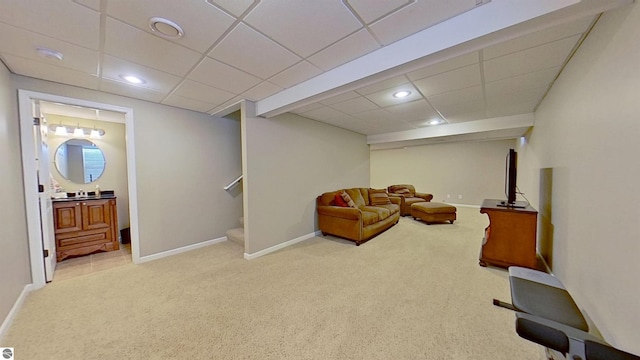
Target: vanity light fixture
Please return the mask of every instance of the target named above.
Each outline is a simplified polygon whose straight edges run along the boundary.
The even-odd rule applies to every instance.
[[[60,136],[67,136],[71,135],[75,137],[86,137],[88,136],[92,138],[98,139],[105,135],[105,130],[94,127],[92,128],[77,126],[69,126],[61,124],[56,125],[50,125],[49,128],[50,131],[54,131],[54,134]],[[74,131],[70,131],[71,128]]]
[[[407,90],[401,90],[394,93],[393,92],[393,97],[398,98],[404,98],[410,95],[411,93],[411,91]]]
[[[55,127],[55,135],[64,136],[68,135],[67,128],[61,124],[60,124]]]

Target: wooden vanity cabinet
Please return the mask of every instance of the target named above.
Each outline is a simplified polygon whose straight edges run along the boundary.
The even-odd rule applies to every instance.
[[[53,203],[55,237],[56,241],[56,260],[60,261],[70,256],[83,255],[98,251],[110,251],[119,249],[116,198],[97,198],[95,199],[85,199],[58,201]]]

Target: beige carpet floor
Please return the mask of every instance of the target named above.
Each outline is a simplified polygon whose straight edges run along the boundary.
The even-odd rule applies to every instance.
[[[456,224],[427,225],[409,218],[402,218],[399,224],[361,246],[333,237],[317,237],[251,261],[242,259],[243,251],[237,244],[227,242],[139,265],[132,264],[53,283],[29,295],[0,345],[14,347],[16,359],[419,359],[544,359],[542,348],[518,337],[514,330],[514,313],[491,305],[493,297],[509,301],[509,284],[505,270],[479,267],[478,257],[483,231],[489,220],[476,209],[460,207]]]

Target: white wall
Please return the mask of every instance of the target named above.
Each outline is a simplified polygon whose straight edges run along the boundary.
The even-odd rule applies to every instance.
[[[14,75],[11,82],[14,89],[22,89],[133,108],[137,182],[140,256],[147,256],[225,236],[226,230],[238,226],[238,218],[242,212],[242,196],[225,192],[222,188],[241,173],[240,127],[238,121],[214,118],[206,114],[171,107],[111,94]],[[12,155],[19,160],[19,151]]]
[[[369,187],[369,151],[365,136],[329,125],[288,113],[269,119],[255,117],[251,103],[246,103],[248,110],[243,112],[244,139],[243,143],[246,158],[245,187],[248,207],[244,210],[249,231],[245,235],[245,253],[252,254],[292,239],[310,234],[317,230],[317,216],[315,210],[315,198],[325,192],[342,188],[357,187]]]
[[[397,149],[371,151],[371,187],[376,188],[385,188],[394,184],[413,184],[419,192],[430,193],[434,195],[433,201],[459,204],[480,205],[485,198],[506,199],[504,189],[505,159],[509,149],[515,147],[516,140],[494,140],[496,141],[462,142],[415,146]],[[517,200],[524,200],[520,196]],[[457,198],[462,194],[462,199]]]
[[[640,48],[638,41],[640,30],[640,6],[633,4],[603,15],[591,33],[565,69],[535,114],[535,125],[527,143],[520,150],[521,187],[532,193],[539,192],[540,168],[552,168],[551,221],[553,225],[552,270],[563,281],[579,305],[592,319],[607,341],[618,347],[640,355],[640,324],[640,238],[640,193],[637,188],[640,183]],[[535,201],[548,194],[537,194],[530,198]]]
[[[2,323],[26,285],[31,283],[30,267],[26,219],[26,211],[24,201],[24,189],[22,179],[22,166],[20,156],[19,122],[14,115],[17,107],[17,93],[11,88],[10,75],[4,64],[0,61],[0,205],[0,325]]]

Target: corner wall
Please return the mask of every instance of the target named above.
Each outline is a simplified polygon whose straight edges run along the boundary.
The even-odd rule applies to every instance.
[[[585,311],[608,342],[622,349],[640,355],[638,332],[640,325],[640,226],[640,193],[637,188],[640,183],[640,78],[640,48],[637,41],[640,30],[640,6],[636,3],[604,14],[563,72],[535,114],[535,125],[525,145],[520,149],[519,186],[532,194],[531,201],[549,203],[553,243],[550,248],[553,271],[565,284],[579,306]],[[540,186],[548,191],[540,193]]]
[[[291,240],[313,233],[318,229],[315,208],[316,197],[325,192],[347,187],[369,187],[369,151],[365,136],[293,114],[287,113],[270,119],[255,117],[253,103],[247,102],[243,117],[246,169],[244,181],[246,202],[245,215],[248,230],[245,234],[245,253],[252,254]]]
[[[19,121],[14,115],[17,111],[17,94],[11,86],[10,74],[2,62],[0,62],[0,190],[0,222],[0,324],[2,324],[11,310],[26,285],[30,284],[31,280],[25,205],[21,157]]]
[[[516,139],[473,142],[462,142],[415,146],[396,149],[371,151],[371,183],[373,188],[385,188],[394,184],[413,184],[418,192],[430,193],[434,195],[433,201],[459,204],[480,205],[485,198],[506,199],[504,188],[505,177],[505,159],[509,149],[515,147]],[[462,195],[462,199],[458,199],[458,195]],[[524,200],[520,196],[517,200]]]

